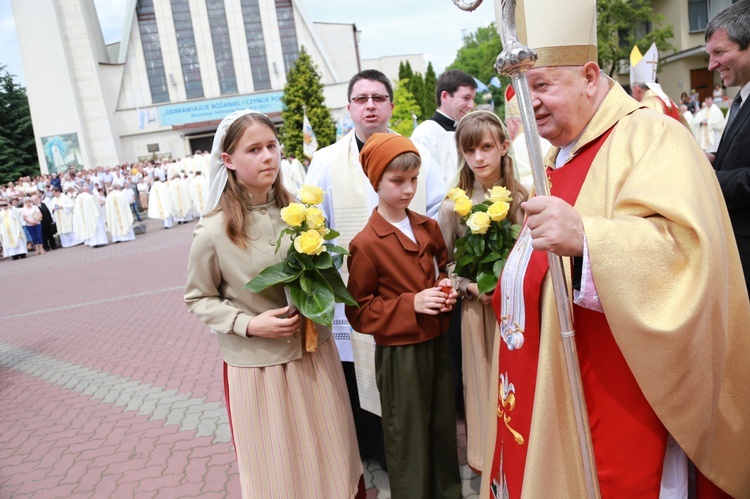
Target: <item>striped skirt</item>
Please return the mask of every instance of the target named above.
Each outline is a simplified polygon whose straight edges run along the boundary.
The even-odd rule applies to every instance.
[[[462,333],[462,356],[467,443],[467,463],[477,471],[483,470],[483,458],[486,443],[488,406],[490,394],[491,371],[494,337],[499,334],[498,324],[491,304],[485,305],[477,299],[463,299],[462,304],[461,329]]]
[[[225,384],[228,411],[238,460],[243,498],[284,499],[293,497],[326,499],[351,498],[356,495],[362,470],[349,400],[340,359],[334,341],[324,341],[316,353],[305,353],[302,358],[285,364],[261,368],[236,367],[225,364]]]

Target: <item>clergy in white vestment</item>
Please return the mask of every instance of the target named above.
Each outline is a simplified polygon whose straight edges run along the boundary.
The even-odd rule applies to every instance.
[[[132,241],[136,238],[133,230],[133,223],[134,219],[127,196],[122,191],[120,186],[113,186],[113,189],[107,195],[105,208],[106,218],[106,226],[112,238],[112,242]]]
[[[63,248],[75,246],[84,242],[76,237],[73,228],[73,220],[74,202],[72,198],[65,194],[58,188],[53,188],[53,197],[51,201],[52,206],[51,211],[53,212],[61,244]]]
[[[172,204],[170,198],[170,194],[168,185],[160,180],[157,176],[149,191],[148,212],[148,217],[152,219],[158,219],[163,220],[164,229],[173,227],[174,223],[172,216]]]
[[[207,177],[203,175],[201,170],[196,170],[193,178],[189,180],[189,193],[191,200],[192,212],[199,215],[204,212],[205,205],[209,192],[209,181]]]
[[[76,237],[87,245],[93,247],[100,247],[108,244],[108,238],[105,223],[105,218],[104,211],[97,198],[88,191],[88,187],[76,197],[73,220],[73,226]]]
[[[697,112],[693,118],[691,126],[694,136],[703,150],[707,152],[714,152],[718,147],[724,127],[725,123],[724,115],[718,107],[713,104],[713,97],[709,96],[704,99],[705,106],[701,110]]]
[[[194,218],[191,206],[192,205],[187,182],[178,175],[170,179],[168,183],[169,187],[170,199],[172,207],[172,215],[175,221],[179,224],[186,223]]]
[[[435,113],[416,127],[412,133],[411,140],[419,146],[427,149],[435,163],[439,166],[443,181],[447,187],[451,187],[458,171],[458,156],[454,136],[457,123],[461,118],[475,107],[474,99],[477,89],[477,84],[472,76],[458,69],[454,69],[443,72],[436,83],[435,97],[437,106]]]
[[[0,239],[2,243],[3,257],[13,257],[13,259],[25,258],[27,251],[27,241],[22,224],[22,217],[21,210],[15,207],[10,206],[9,202],[4,199],[0,199]]]

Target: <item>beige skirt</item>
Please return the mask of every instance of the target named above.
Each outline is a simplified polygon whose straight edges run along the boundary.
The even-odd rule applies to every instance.
[[[305,353],[301,359],[280,365],[262,368],[249,368],[226,366],[226,383],[230,417],[238,460],[243,498],[283,499],[295,497],[328,499],[351,498],[356,495],[362,469],[348,394],[339,355],[334,341],[324,341],[317,353]]]
[[[483,470],[483,459],[486,440],[487,411],[490,393],[490,383],[494,336],[499,334],[499,327],[491,304],[485,305],[477,299],[463,299],[462,304],[461,331],[462,337],[462,355],[467,445],[467,462],[473,468],[479,471]]]

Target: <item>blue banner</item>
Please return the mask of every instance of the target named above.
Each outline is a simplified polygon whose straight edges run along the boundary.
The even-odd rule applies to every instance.
[[[283,92],[275,91],[276,92],[261,93],[227,98],[188,102],[157,107],[160,126],[172,126],[209,121],[220,120],[235,110],[250,109],[266,114],[281,112],[283,107],[281,100]]]

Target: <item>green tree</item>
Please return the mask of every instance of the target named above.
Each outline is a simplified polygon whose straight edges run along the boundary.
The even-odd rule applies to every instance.
[[[413,75],[413,71],[409,62],[410,61],[401,61],[399,65],[399,71],[398,75],[399,81],[404,80],[411,80]]]
[[[425,90],[424,80],[421,73],[414,73],[412,77],[409,81],[408,87],[417,104],[419,108],[418,116],[424,118],[428,117],[423,108],[424,102],[423,102]]]
[[[421,107],[423,112],[423,116],[425,119],[431,117],[434,113],[436,109],[436,97],[435,97],[437,77],[431,62],[429,62],[427,68],[424,78],[424,90],[422,98],[422,103]]]
[[[28,101],[25,88],[15,82],[12,75],[7,72],[6,66],[0,65],[0,182],[5,183],[18,180],[21,176],[32,176],[40,173],[39,164]]]
[[[611,76],[618,70],[619,62],[623,59],[628,59],[634,45],[638,45],[641,53],[645,53],[652,43],[656,43],[658,50],[662,53],[676,49],[668,40],[674,37],[673,26],[660,26],[664,21],[664,17],[653,12],[650,0],[597,0],[598,63],[602,70]]]
[[[412,113],[419,117],[420,109],[418,103],[408,87],[409,80],[403,79],[399,81],[394,92],[394,107],[390,127],[401,135],[410,136],[414,128]]]
[[[303,155],[303,116],[306,112],[320,148],[330,145],[335,141],[336,133],[336,126],[329,109],[324,105],[323,86],[321,78],[313,61],[303,46],[294,67],[289,70],[282,100],[284,107],[282,114],[283,123],[280,135],[286,154],[293,154],[300,159]]]
[[[464,36],[464,45],[458,50],[455,61],[449,65],[446,69],[459,69],[475,77],[484,83],[488,83],[492,77],[499,76],[502,88],[489,86],[496,111],[501,117],[504,106],[503,92],[510,81],[509,77],[498,75],[494,68],[495,60],[502,50],[502,43],[494,21],[489,26],[478,28],[476,32]],[[484,103],[482,96],[478,95],[476,100],[480,103]]]

